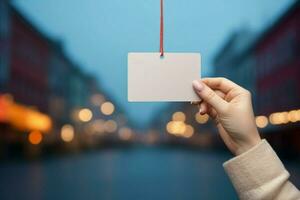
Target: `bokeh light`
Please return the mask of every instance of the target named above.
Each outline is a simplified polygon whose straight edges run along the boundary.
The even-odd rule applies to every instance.
[[[113,114],[113,113],[115,109],[114,105],[110,102],[106,102],[102,104],[100,110],[101,108],[101,112],[105,115],[109,115]]]
[[[43,137],[41,132],[39,131],[33,131],[29,133],[28,138],[29,142],[34,145],[37,145],[41,143],[42,139],[42,137]]]
[[[298,114],[297,110],[293,110],[289,112],[288,113],[288,120],[291,122],[297,122],[299,120],[300,116]]]
[[[184,133],[186,129],[186,126],[184,122],[180,121],[172,121],[168,123],[166,128],[168,133],[176,135],[179,135]]]
[[[85,109],[81,109],[78,114],[79,120],[83,122],[87,122],[91,120],[93,116],[92,111],[90,109],[84,108]]]
[[[74,127],[72,125],[66,124],[68,125],[64,125],[61,130],[61,139],[66,142],[71,142],[74,138]]]
[[[268,118],[265,116],[257,116],[255,119],[255,120],[257,127],[261,128],[265,128],[268,124]]]
[[[172,120],[175,121],[180,121],[184,122],[186,118],[185,114],[182,112],[175,112],[172,116]]]
[[[206,114],[202,115],[200,113],[196,113],[195,116],[195,120],[200,124],[205,124],[209,119],[209,115]]]
[[[120,139],[125,140],[129,140],[132,136],[132,130],[130,128],[126,127],[123,127],[119,129],[118,134],[120,138]]]
[[[183,134],[184,137],[189,138],[193,136],[194,132],[194,128],[190,125],[186,125],[186,129],[184,133]]]
[[[93,132],[100,134],[104,132],[105,131],[104,128],[104,122],[105,124],[104,120],[100,119],[98,119],[92,122],[92,126]]]
[[[24,125],[29,128],[28,129],[32,130],[36,130],[43,131],[44,133],[48,132],[51,128],[52,126],[52,122],[50,117],[46,115],[33,110],[27,108],[27,109],[23,111],[24,115]]]
[[[269,120],[271,124],[276,125],[285,124],[289,122],[288,116],[288,112],[276,112],[278,113],[273,113],[269,116]]]
[[[117,123],[113,120],[109,120],[105,122],[104,125],[105,131],[110,132],[108,133],[112,133],[116,131],[117,129]]]

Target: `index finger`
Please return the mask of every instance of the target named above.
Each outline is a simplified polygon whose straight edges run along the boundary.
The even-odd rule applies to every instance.
[[[215,90],[219,90],[226,94],[230,91],[234,89],[243,89],[242,87],[229,80],[225,78],[221,78],[217,77],[219,78],[204,78],[200,80],[202,81],[206,84],[211,88]]]

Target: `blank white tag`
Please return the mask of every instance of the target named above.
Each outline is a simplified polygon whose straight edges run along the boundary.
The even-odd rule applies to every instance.
[[[195,93],[192,86],[192,81],[200,78],[201,62],[201,57],[199,53],[165,53],[163,58],[160,57],[160,53],[128,53],[128,101],[133,102],[165,101],[187,102],[190,101],[198,101],[199,97]]]

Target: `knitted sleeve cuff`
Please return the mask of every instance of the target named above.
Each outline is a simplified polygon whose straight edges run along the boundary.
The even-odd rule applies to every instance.
[[[285,169],[282,163],[272,148],[266,140],[262,140],[261,142],[246,152],[242,154],[231,159],[223,164],[225,170],[232,182],[240,197],[255,192],[263,192],[264,188],[270,183],[275,183],[279,184],[285,180],[288,179],[289,175]]]

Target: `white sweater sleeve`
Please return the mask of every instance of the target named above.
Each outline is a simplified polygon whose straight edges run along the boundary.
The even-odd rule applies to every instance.
[[[246,152],[224,163],[223,165],[237,192],[240,199],[245,200],[300,200],[300,192],[294,185],[289,182],[289,174],[276,154],[272,148],[266,140],[262,140],[259,144],[254,147]]]

